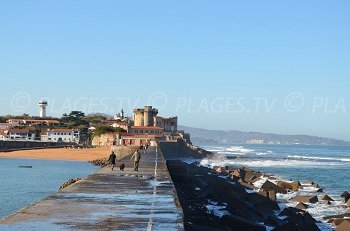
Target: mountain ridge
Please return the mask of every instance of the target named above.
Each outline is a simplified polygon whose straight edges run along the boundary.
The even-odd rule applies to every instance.
[[[197,128],[181,125],[177,128],[180,130],[185,130],[186,132],[191,134],[191,139],[194,143],[203,144],[203,143],[210,144],[228,144],[232,143],[243,144],[282,144],[289,145],[293,144],[312,145],[339,146],[350,146],[350,141],[348,141],[332,138],[323,137],[307,135],[284,135],[271,133],[253,132],[247,132],[236,130],[230,130],[226,131],[222,130],[212,130],[200,128]]]

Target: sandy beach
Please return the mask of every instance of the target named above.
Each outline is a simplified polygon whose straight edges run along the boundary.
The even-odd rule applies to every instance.
[[[96,147],[98,148],[82,149],[68,149],[64,148],[50,149],[24,150],[15,151],[9,152],[0,152],[0,157],[15,158],[32,158],[58,160],[66,160],[87,161],[94,160],[99,158],[108,157],[111,151],[111,147]]]

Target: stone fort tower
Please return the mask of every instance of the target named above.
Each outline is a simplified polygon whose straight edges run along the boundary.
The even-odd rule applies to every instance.
[[[145,106],[144,109],[135,109],[133,110],[134,114],[134,126],[154,126],[154,117],[158,114],[158,110],[156,108],[152,108],[152,106]]]

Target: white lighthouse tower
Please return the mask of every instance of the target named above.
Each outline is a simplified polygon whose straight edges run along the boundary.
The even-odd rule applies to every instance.
[[[38,106],[39,104],[39,108],[40,112],[39,110],[39,115],[41,118],[45,118],[46,116],[46,108],[48,104],[48,102],[43,100],[41,101],[39,101]]]

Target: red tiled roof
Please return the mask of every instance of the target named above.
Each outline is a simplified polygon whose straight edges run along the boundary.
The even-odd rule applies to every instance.
[[[31,132],[27,129],[9,129],[9,133],[28,133]]]
[[[48,132],[74,132],[79,130],[73,129],[52,129],[47,131]]]
[[[151,126],[131,126],[132,129],[141,129],[156,130],[163,130],[163,128]]]

